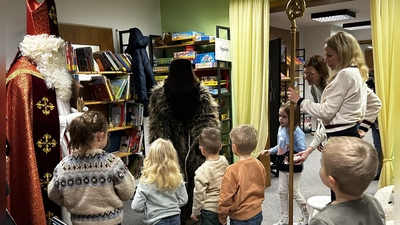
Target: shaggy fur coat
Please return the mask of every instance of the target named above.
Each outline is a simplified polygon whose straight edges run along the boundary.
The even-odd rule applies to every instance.
[[[187,93],[181,93],[177,94],[171,93],[165,86],[156,86],[152,91],[149,106],[149,118],[150,122],[149,129],[149,139],[150,143],[159,138],[170,139],[178,153],[179,161],[180,166],[185,177],[186,185],[188,196],[188,202],[181,210],[181,219],[182,224],[194,224],[194,221],[190,219],[193,201],[194,179],[196,169],[205,161],[205,157],[201,153],[199,149],[199,136],[203,128],[210,127],[220,128],[220,122],[218,116],[218,106],[208,90],[202,85],[198,85],[194,90]]]

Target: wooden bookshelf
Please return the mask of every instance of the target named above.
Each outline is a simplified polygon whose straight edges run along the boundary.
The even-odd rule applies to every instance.
[[[180,44],[170,45],[162,46],[152,47],[155,49],[167,49],[183,47],[188,46],[194,46],[207,45],[211,45],[215,44],[215,42],[205,41],[188,41]]]
[[[86,106],[89,105],[97,105],[102,104],[117,103],[122,103],[127,100],[123,99],[120,99],[117,101],[112,102],[110,101],[96,101],[92,100],[84,101],[84,103]]]
[[[122,127],[117,127],[109,128],[108,131],[109,132],[117,131],[122,130],[131,129],[137,126],[124,126]]]
[[[125,157],[133,154],[135,153],[127,152],[121,152],[117,151],[115,152],[111,152],[118,157]]]

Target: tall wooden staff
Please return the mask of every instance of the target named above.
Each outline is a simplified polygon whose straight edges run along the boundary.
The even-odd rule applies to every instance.
[[[296,48],[296,18],[303,17],[306,6],[305,0],[289,0],[286,7],[286,13],[291,23],[290,31],[291,35],[291,62],[289,76],[290,74],[290,82],[289,86],[294,89],[295,73],[295,62],[296,54],[295,56]],[[293,164],[294,152],[293,148],[294,140],[294,105],[292,102],[290,105],[290,112],[289,119],[290,123],[289,126],[290,136],[289,143],[290,141],[289,150],[289,194],[289,224],[293,224]]]

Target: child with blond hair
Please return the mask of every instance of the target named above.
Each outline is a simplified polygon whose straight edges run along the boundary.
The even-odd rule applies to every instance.
[[[202,130],[199,139],[199,147],[202,155],[206,157],[206,161],[195,171],[195,184],[193,200],[193,205],[191,218],[195,221],[198,221],[198,218],[201,214],[201,225],[214,225],[218,224],[218,202],[221,184],[224,173],[229,164],[226,158],[219,154],[222,147],[220,130],[216,128],[206,128]]]
[[[231,144],[233,153],[238,156],[238,161],[228,167],[225,171],[220,190],[220,194],[218,207],[219,221],[223,225],[227,223],[227,218],[229,215],[230,225],[247,224],[260,225],[263,219],[261,206],[264,199],[265,182],[266,178],[266,172],[265,168],[261,162],[250,155],[255,150],[258,141],[256,128],[248,124],[243,124],[233,128],[230,133]]]
[[[148,154],[145,158],[141,177],[133,200],[131,206],[136,212],[144,212],[144,223],[151,225],[157,224],[180,225],[180,215],[181,211],[180,208],[187,203],[188,197],[183,179],[183,175],[180,170],[177,153],[171,141],[158,138],[151,145]]]
[[[67,211],[71,213],[71,222],[76,225],[99,225],[120,224],[123,219],[123,201],[129,200],[133,196],[135,188],[134,178],[120,158],[102,149],[107,145],[108,137],[108,122],[106,117],[99,111],[88,111],[72,120],[69,129],[71,139],[68,147],[74,149],[72,155],[64,157],[54,170],[53,177],[48,185],[47,189],[49,198],[60,206],[65,206]]]
[[[330,203],[315,216],[310,220],[310,225],[315,225],[354,224],[362,224],[385,225],[385,215],[383,209],[378,200],[371,196],[363,193],[374,178],[378,164],[378,160],[376,151],[370,143],[359,138],[355,137],[338,136],[329,138],[322,152],[320,175],[322,182],[328,187],[335,192],[336,199]]]

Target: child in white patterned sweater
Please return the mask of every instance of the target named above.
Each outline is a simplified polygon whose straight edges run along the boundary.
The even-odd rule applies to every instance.
[[[65,206],[71,214],[71,220],[74,225],[101,225],[120,224],[123,219],[123,201],[128,200],[133,196],[135,188],[134,178],[120,158],[103,150],[107,143],[108,137],[108,123],[106,117],[101,113],[97,111],[89,111],[76,118],[71,122],[69,130],[71,138],[69,145],[74,150],[73,154],[64,158],[56,167],[53,173],[53,177],[48,186],[48,195],[51,200],[61,206]]]

